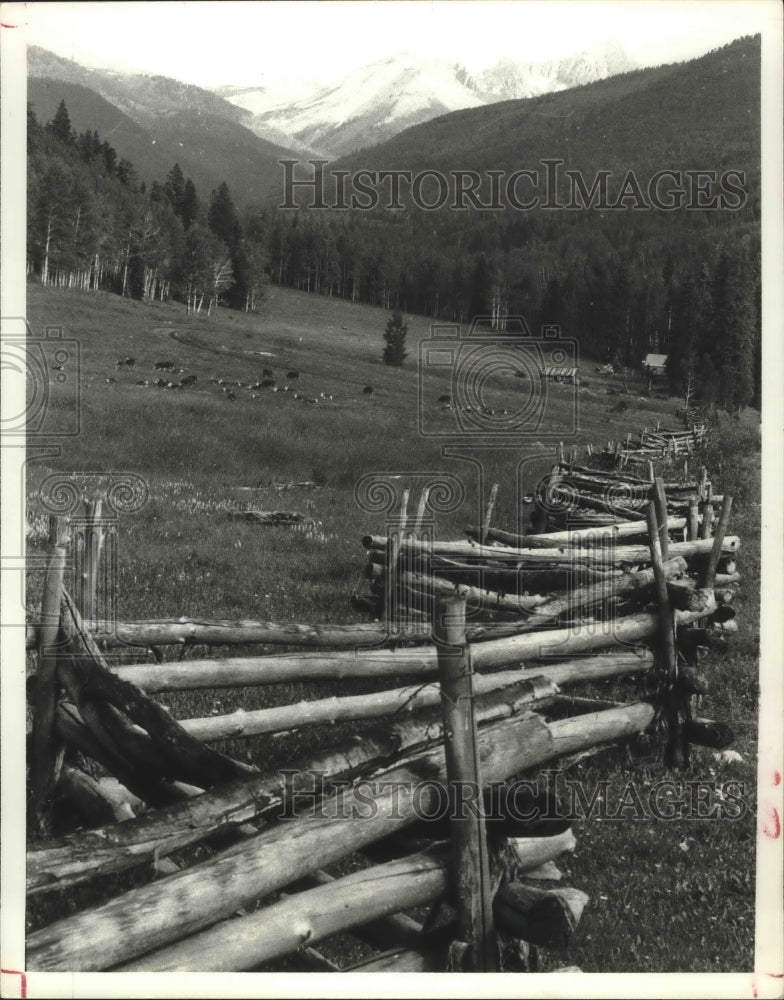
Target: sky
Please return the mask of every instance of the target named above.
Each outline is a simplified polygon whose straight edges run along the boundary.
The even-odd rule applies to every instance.
[[[779,0],[660,0],[656,2],[620,0],[408,0],[330,0],[319,2],[264,2],[3,3],[3,21],[19,24],[29,44],[36,44],[88,66],[160,74],[208,88],[224,85],[265,86],[298,78],[330,82],[356,68],[404,50],[457,60],[471,70],[479,70],[506,56],[534,62],[569,55],[609,40],[621,41],[640,66],[691,59],[740,36],[759,32],[764,24],[782,18]]]

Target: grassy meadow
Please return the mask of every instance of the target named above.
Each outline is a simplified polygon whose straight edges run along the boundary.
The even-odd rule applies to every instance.
[[[120,516],[117,547],[118,606],[121,620],[181,616],[333,623],[363,620],[350,606],[352,591],[364,592],[362,535],[384,532],[384,514],[359,507],[354,488],[367,473],[393,474],[418,491],[424,474],[449,471],[465,484],[465,500],[458,510],[435,517],[437,538],[459,538],[465,525],[477,521],[492,483],[500,484],[494,524],[514,531],[521,518],[522,497],[553,464],[558,436],[566,446],[605,443],[648,425],[677,426],[679,400],[646,393],[641,377],[598,375],[595,360],[581,359],[582,386],[551,386],[540,434],[489,450],[470,443],[458,454],[443,456],[441,440],[421,434],[420,427],[445,432],[454,426],[455,413],[437,405],[438,397],[454,391],[446,371],[430,369],[418,380],[418,344],[431,336],[429,319],[408,316],[408,357],[402,369],[387,368],[380,360],[388,311],[274,287],[256,316],[219,310],[213,317],[188,317],[180,304],[145,304],[99,293],[45,289],[32,282],[28,287],[28,319],[35,335],[54,324],[81,344],[81,432],[63,441],[61,456],[30,462],[27,489],[30,552],[44,551],[45,519],[37,488],[52,473],[93,473],[92,483],[108,482],[116,473],[135,473],[147,484],[148,500],[137,513]],[[735,820],[684,819],[665,822],[628,815],[624,822],[598,818],[576,824],[577,851],[560,863],[567,884],[583,889],[591,898],[569,956],[542,956],[545,967],[569,963],[588,971],[738,971],[753,968],[755,803],[759,629],[759,433],[752,416],[719,421],[696,463],[707,464],[716,490],[735,496],[731,530],[742,537],[742,586],[736,602],[740,631],[726,651],[712,652],[704,668],[711,684],[704,713],[733,727],[740,761],[721,762],[708,749],[694,748],[690,772],[678,776],[614,750],[576,764],[569,773],[589,791],[604,779],[607,804],[621,805],[630,779],[643,791],[662,778],[741,783],[745,814]],[[161,698],[179,719],[389,686],[380,681],[322,682],[277,687],[191,692]],[[220,748],[256,763],[294,759],[359,728],[347,725],[231,742]],[[102,898],[150,876],[141,870],[61,899],[34,902],[27,914],[30,928],[42,926],[86,899]],[[231,517],[246,507],[301,512],[314,520],[311,532],[253,525]],[[522,380],[497,372],[488,379],[483,400],[498,411],[519,407]],[[198,380],[177,392],[135,383],[160,377],[153,365],[164,359]],[[228,383],[261,381],[268,367],[280,391],[232,387]],[[352,959],[362,953],[342,939],[323,951]],[[37,608],[42,580],[29,574],[28,605]],[[125,356],[137,359],[132,370],[114,367]],[[634,691],[619,683],[614,689],[627,701]],[[186,656],[221,655],[195,646]],[[54,420],[73,417],[66,404]]]

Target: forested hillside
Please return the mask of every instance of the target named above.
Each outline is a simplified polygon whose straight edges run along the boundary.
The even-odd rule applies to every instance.
[[[93,126],[76,135],[64,102],[44,128],[31,110],[29,131],[28,270],[46,284],[107,289],[127,296],[181,299],[193,311],[210,310],[220,301],[235,308],[254,309],[266,280],[315,293],[466,323],[481,315],[501,331],[505,315],[523,313],[532,329],[557,323],[587,357],[637,367],[648,350],[668,354],[671,386],[679,392],[685,378],[704,400],[732,409],[759,402],[760,340],[760,42],[746,38],[690,63],[635,72],[560,93],[457,112],[402,133],[389,142],[325,167],[322,209],[314,208],[314,184],[296,189],[298,208],[280,209],[281,196],[240,214],[227,182],[209,188],[158,153],[158,179],[146,183]],[[382,171],[400,171],[397,194]],[[314,178],[315,167],[302,163],[296,176]],[[344,187],[341,196],[329,180],[337,176]]]
[[[164,177],[148,186],[138,178],[135,167],[93,129],[76,134],[64,101],[46,127],[39,123],[32,109],[28,108],[28,206],[27,269],[45,285],[111,291],[125,296],[148,299],[178,297],[191,311],[212,311],[220,298],[236,308],[254,309],[265,282],[265,258],[263,242],[251,221],[243,229],[228,186],[223,182],[206,198],[175,163]]]
[[[690,369],[704,397],[731,408],[758,400],[759,342],[759,289],[760,41],[745,38],[693,62],[633,72],[569,91],[458,112],[410,129],[384,144],[325,167],[323,203],[357,205],[355,211],[315,210],[313,185],[293,190],[300,212],[270,214],[269,254],[272,279],[299,288],[458,321],[522,312],[532,325],[558,323],[589,356],[637,366],[648,350],[669,354],[674,389]],[[534,171],[537,180],[521,176],[509,194],[503,185],[520,170]],[[471,172],[482,180],[474,196],[459,193],[470,185]],[[314,168],[299,164],[297,179],[315,179]],[[500,197],[494,195],[491,172],[498,172]],[[343,190],[328,183],[336,175]],[[399,172],[394,182],[382,172]]]

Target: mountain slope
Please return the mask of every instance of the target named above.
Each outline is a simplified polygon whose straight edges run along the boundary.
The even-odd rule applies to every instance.
[[[238,123],[248,117],[243,110],[213,92],[166,77],[121,73],[107,69],[89,69],[37,46],[29,46],[27,56],[28,76],[86,86],[137,121],[154,121],[162,114],[188,110],[221,116]]]
[[[115,148],[119,156],[130,159],[142,180],[162,179],[177,161],[186,175],[191,177],[204,200],[225,179],[241,207],[276,195],[282,187],[282,169],[277,160],[293,155],[291,150],[262,139],[237,121],[246,113],[211,93],[164,77],[126,77],[101,70],[89,70],[39,49],[31,49],[32,57],[29,62],[28,99],[42,123],[51,120],[61,99],[65,101],[75,131],[95,130]],[[54,77],[37,75],[39,71],[58,74]]]
[[[588,181],[597,170],[621,166],[628,169],[650,163],[651,169],[720,169],[759,163],[760,42],[758,37],[742,39],[694,61],[632,72],[561,92],[462,110],[413,127],[360,156],[345,156],[335,165],[345,169],[469,169],[536,168],[543,158],[561,158],[567,167],[584,169]]]

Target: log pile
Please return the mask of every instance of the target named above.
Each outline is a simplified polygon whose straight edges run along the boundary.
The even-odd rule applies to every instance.
[[[731,605],[740,541],[728,532],[732,498],[717,503],[703,475],[698,489],[600,472],[571,465],[554,467],[524,532],[469,525],[466,540],[430,543],[409,532],[393,538],[366,536],[368,593],[361,599],[379,621],[343,626],[168,619],[124,624],[90,621],[62,585],[68,527],[58,518],[40,620],[27,634],[40,664],[29,686],[33,713],[30,753],[32,835],[27,856],[28,894],[37,899],[134,868],[159,877],[31,932],[27,941],[27,968],[39,971],[242,971],[293,953],[309,968],[338,968],[313,946],[346,931],[386,950],[351,970],[521,970],[534,967],[535,948],[566,951],[588,898],[576,888],[543,889],[536,878],[558,878],[556,858],[575,847],[570,818],[535,798],[525,820],[509,805],[518,793],[517,777],[580,753],[655,733],[666,765],[687,767],[690,743],[724,747],[733,737],[725,725],[697,715],[709,685],[701,661],[706,649],[726,642],[735,622]],[[342,693],[269,709],[176,721],[155,699],[164,691],[353,678],[389,678],[388,688],[370,694]],[[335,745],[300,760],[266,758],[262,766],[250,766],[212,748],[215,741],[295,730],[335,723]],[[305,648],[300,651],[238,657],[110,664],[103,655],[109,648],[249,643]],[[461,781],[472,786],[482,805],[477,821],[426,822]],[[574,686],[603,684],[626,674],[637,678],[636,699],[628,703],[571,695]],[[66,795],[78,810],[82,828],[52,832],[52,802]],[[452,919],[415,922],[405,911],[425,903]],[[353,857],[362,869],[335,879],[323,869]],[[346,721],[366,724],[360,738],[340,731]]]

